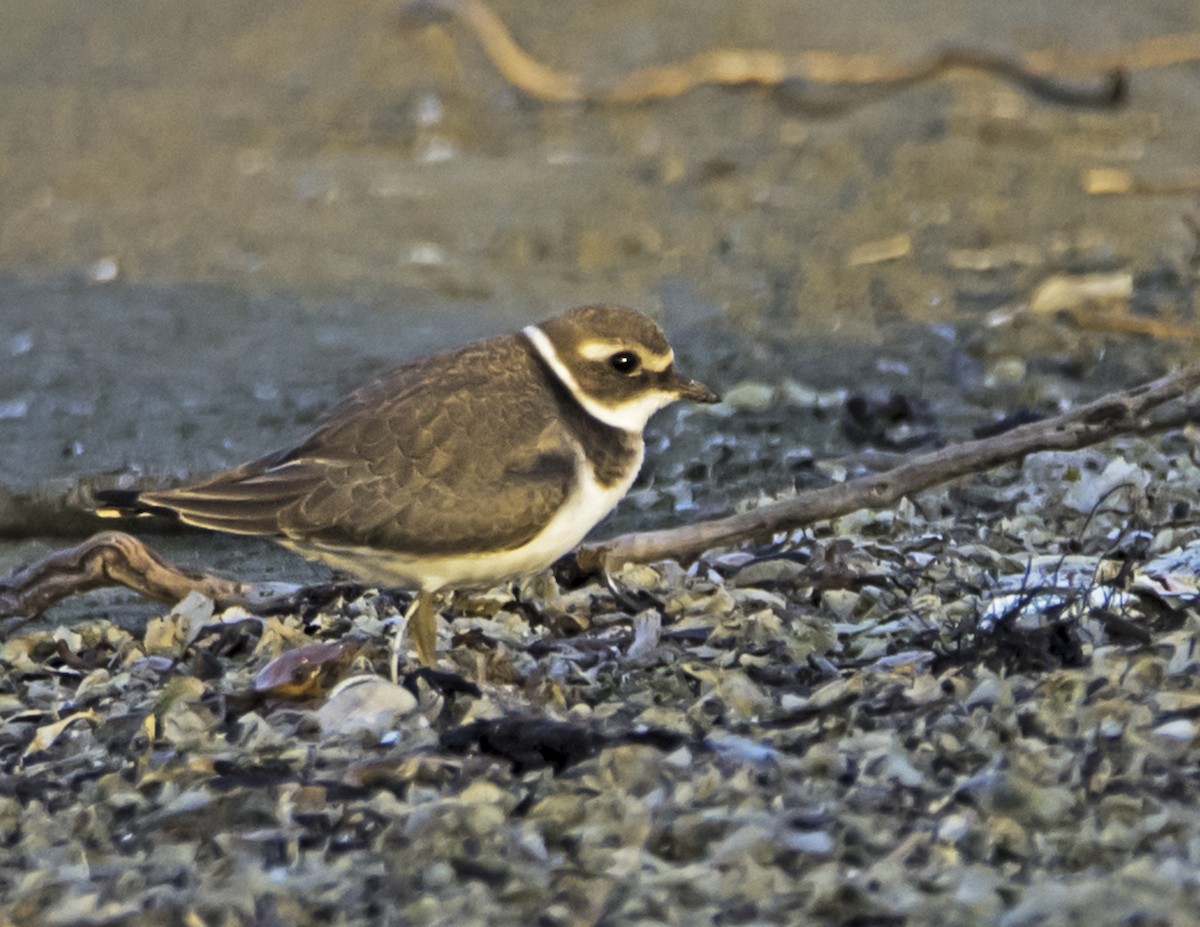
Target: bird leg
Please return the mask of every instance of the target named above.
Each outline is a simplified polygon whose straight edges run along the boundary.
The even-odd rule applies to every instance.
[[[437,624],[436,594],[422,589],[417,594],[405,615],[405,619],[410,636],[420,661],[425,666],[436,666]]]

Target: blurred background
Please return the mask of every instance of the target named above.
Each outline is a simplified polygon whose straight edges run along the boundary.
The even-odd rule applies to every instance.
[[[661,319],[689,372],[730,394],[714,413],[674,409],[655,421],[651,459],[640,488],[609,528],[669,523],[726,510],[739,498],[804,484],[822,458],[856,452],[879,436],[846,428],[843,400],[851,394],[893,403],[880,445],[886,451],[955,439],[1022,406],[1040,412],[1155,374],[1194,351],[1200,179],[1200,65],[1195,60],[1133,69],[1127,105],[1110,110],[1053,105],[991,75],[958,73],[849,110],[817,118],[770,89],[706,87],[645,106],[539,103],[506,83],[461,24],[405,29],[396,2],[114,0],[100,5],[41,0],[0,11],[0,512],[8,562],[28,555],[30,537],[80,530],[82,522],[51,520],[45,507],[80,479],[173,479],[240,462],[297,439],[335,396],[403,358],[512,328],[586,301],[626,302]],[[1070,0],[847,2],[629,0],[496,3],[492,8],[535,59],[603,87],[630,71],[725,47],[872,55],[905,63],[951,44],[1005,53],[1107,54],[1161,36],[1200,33],[1200,6],[1191,0],[1085,5]],[[1095,85],[1103,72],[1076,67],[1067,80]]]

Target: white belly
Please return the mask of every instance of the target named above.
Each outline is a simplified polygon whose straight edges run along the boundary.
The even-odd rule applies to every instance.
[[[581,453],[575,489],[541,532],[521,547],[502,551],[461,555],[423,556],[406,552],[333,545],[288,539],[279,542],[304,555],[367,580],[435,592],[447,588],[482,587],[543,570],[580,543],[589,531],[612,510],[632,485],[642,462],[641,449],[628,477],[609,487],[601,486]]]

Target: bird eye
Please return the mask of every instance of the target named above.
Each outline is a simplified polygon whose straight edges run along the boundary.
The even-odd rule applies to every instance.
[[[622,351],[614,354],[609,358],[610,365],[614,370],[627,375],[632,375],[638,372],[641,366],[641,361],[636,353],[628,351]]]

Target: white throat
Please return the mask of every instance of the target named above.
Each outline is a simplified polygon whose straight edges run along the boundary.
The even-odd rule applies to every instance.
[[[678,397],[665,391],[651,390],[638,397],[615,406],[608,406],[599,402],[583,389],[570,370],[562,361],[556,349],[544,332],[537,325],[531,325],[522,330],[540,356],[570,393],[592,417],[612,427],[634,434],[640,435],[651,416],[660,409],[673,402]]]

